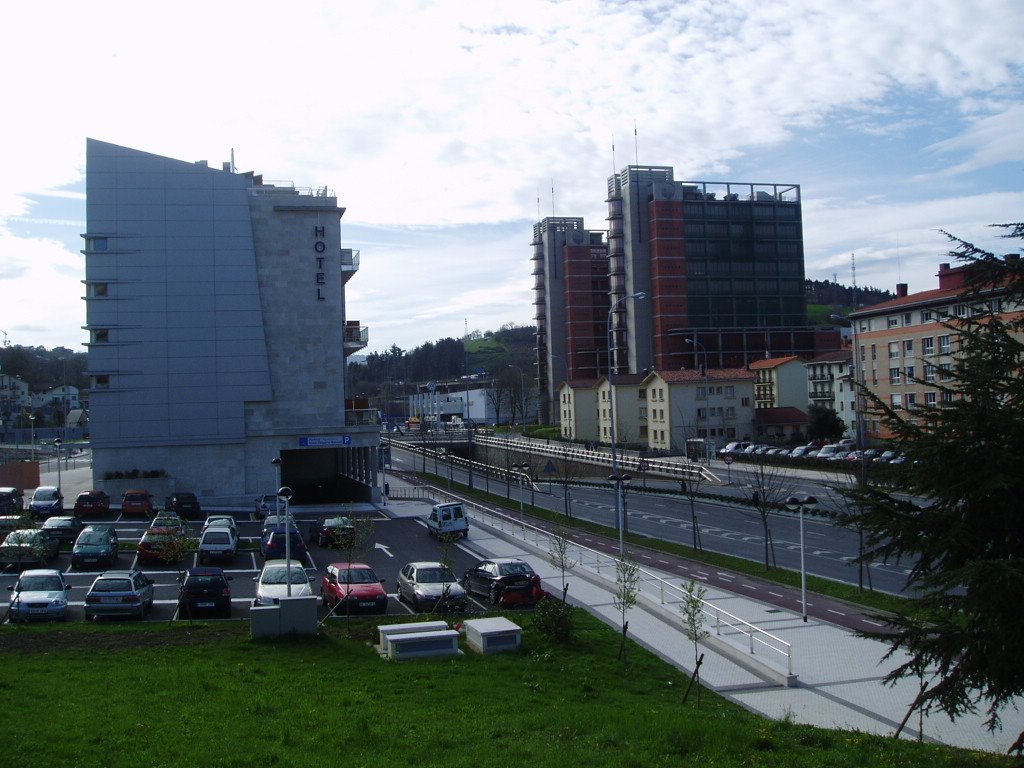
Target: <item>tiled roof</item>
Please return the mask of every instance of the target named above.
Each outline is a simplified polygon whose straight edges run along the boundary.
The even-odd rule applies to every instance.
[[[705,382],[705,375],[703,371],[695,369],[687,369],[683,370],[675,370],[657,371],[650,376],[657,375],[668,383]],[[752,381],[757,377],[744,368],[728,368],[726,369],[708,369],[706,378],[711,381]]]
[[[778,358],[774,358],[759,360],[750,363],[748,367],[752,370],[769,369],[780,367],[785,364],[794,361],[798,361],[802,359],[794,355]]]
[[[763,426],[805,424],[809,421],[806,413],[800,409],[795,407],[775,407],[773,408],[761,408],[755,409],[754,413],[755,423]]]

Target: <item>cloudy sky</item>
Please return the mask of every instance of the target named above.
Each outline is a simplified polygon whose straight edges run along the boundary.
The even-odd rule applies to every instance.
[[[345,208],[342,245],[361,251],[361,271],[347,286],[349,316],[370,327],[371,351],[412,346],[472,330],[533,322],[530,238],[538,216],[583,216],[588,229],[604,229],[607,176],[628,164],[673,166],[677,180],[798,183],[802,188],[807,276],[850,284],[853,253],[860,286],[933,288],[938,262],[949,260],[942,228],[1000,253],[1018,249],[987,225],[1021,220],[1024,204],[1024,5],[1018,0],[674,0],[466,2],[63,2],[6,4],[0,66],[6,75],[0,163],[0,327],[10,344],[79,347],[85,339],[80,232],[85,231],[84,155],[87,136],[187,161],[204,159],[217,166],[234,154],[237,167],[301,186],[329,186]]]

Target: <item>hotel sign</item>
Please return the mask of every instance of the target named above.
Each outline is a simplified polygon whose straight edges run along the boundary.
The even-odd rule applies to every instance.
[[[325,262],[326,243],[324,242],[325,232],[325,227],[320,225],[314,226],[314,239],[315,265],[316,263],[315,275],[316,297],[318,301],[325,301],[326,297],[323,294],[324,286],[326,285]]]

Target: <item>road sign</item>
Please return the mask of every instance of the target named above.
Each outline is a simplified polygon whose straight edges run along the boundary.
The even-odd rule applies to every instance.
[[[637,467],[639,472],[646,472],[648,469],[648,464],[646,460],[641,459],[638,463]]]
[[[728,465],[732,464],[734,460],[733,456],[731,454],[727,454],[724,458],[724,462]]]
[[[543,471],[546,474],[555,474],[557,471],[556,467],[553,462],[553,461],[549,459]]]

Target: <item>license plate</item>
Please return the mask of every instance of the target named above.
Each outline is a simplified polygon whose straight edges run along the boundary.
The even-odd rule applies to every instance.
[[[213,608],[215,604],[212,602],[200,602],[196,604],[198,608]]]
[[[33,607],[29,609],[29,613],[38,614],[43,613],[47,611],[47,607]]]
[[[359,604],[360,607],[372,607],[376,605],[375,601],[361,601]]]
[[[101,598],[101,603],[113,604],[117,604],[122,602],[121,598],[117,596],[105,596]]]
[[[98,562],[98,558],[83,558],[82,562],[87,563],[94,563]]]

